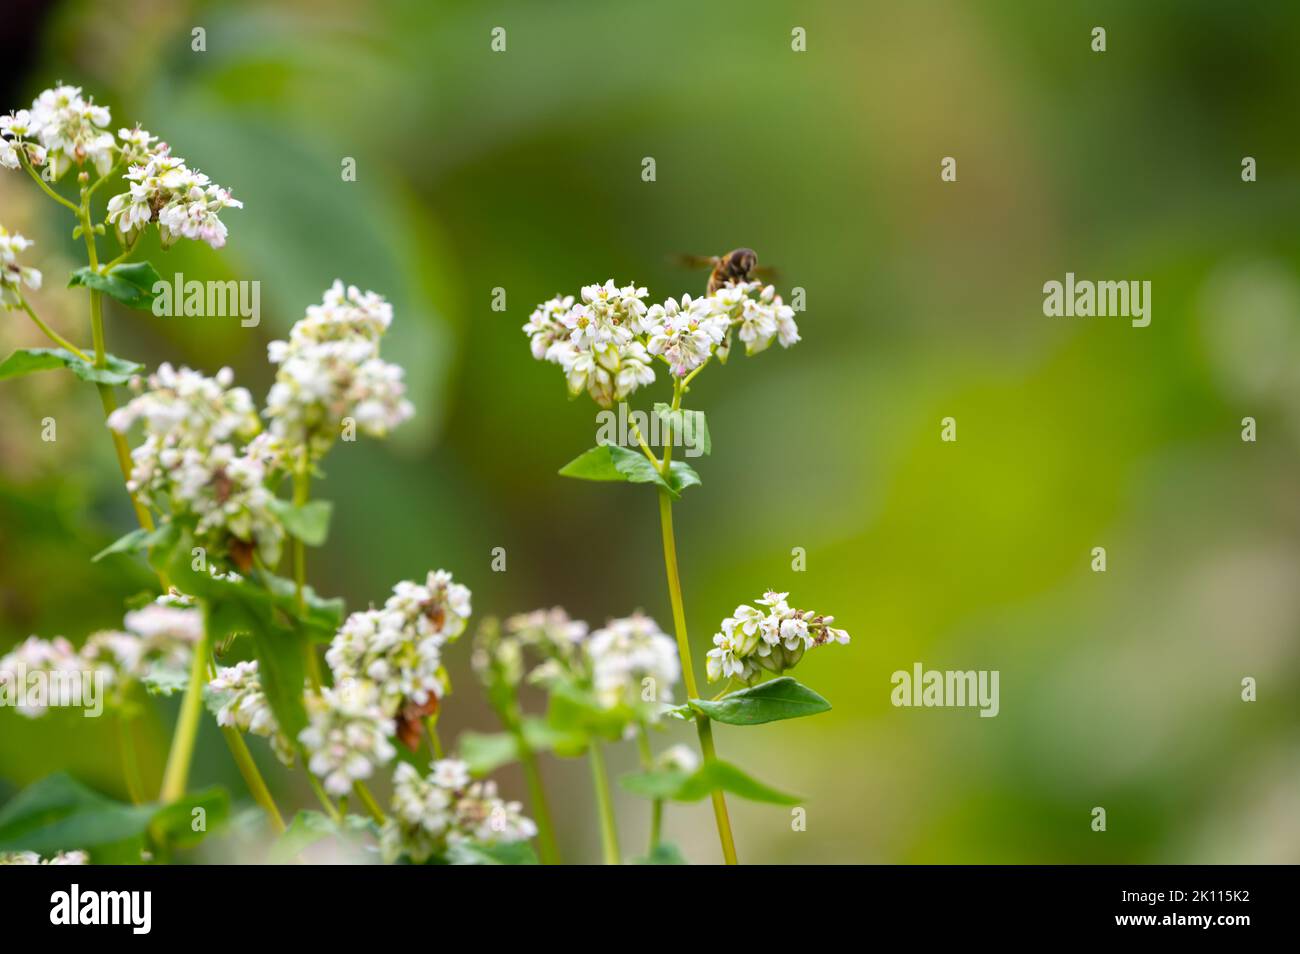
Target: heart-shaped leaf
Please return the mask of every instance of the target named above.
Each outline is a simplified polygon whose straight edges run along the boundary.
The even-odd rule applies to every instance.
[[[155,296],[154,288],[156,283],[161,282],[161,277],[149,262],[136,262],[118,265],[104,273],[86,266],[75,271],[69,281],[69,287],[82,286],[104,294],[131,308],[142,310],[151,310]]]
[[[829,702],[814,691],[790,677],[782,677],[731,693],[717,700],[690,700],[690,705],[714,721],[735,725],[752,725],[812,715],[827,711],[831,708]]]
[[[98,384],[119,385],[127,382],[142,369],[143,365],[115,357],[110,354],[106,356],[104,367],[98,367],[93,363],[94,352],[87,353],[92,361],[87,361],[61,348],[29,348],[14,352],[0,364],[0,379],[15,377],[39,371],[66,368],[72,371],[80,379]]]

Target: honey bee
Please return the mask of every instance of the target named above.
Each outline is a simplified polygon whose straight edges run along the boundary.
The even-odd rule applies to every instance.
[[[720,256],[700,256],[686,255],[680,256],[681,263],[691,268],[707,268],[711,269],[707,285],[707,294],[711,295],[728,284],[737,284],[756,280],[759,276],[772,277],[776,274],[772,268],[757,265],[757,256],[753,249],[739,248]]]

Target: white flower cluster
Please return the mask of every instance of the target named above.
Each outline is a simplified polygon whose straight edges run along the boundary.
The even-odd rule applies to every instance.
[[[96,104],[77,87],[61,85],[41,92],[29,110],[17,110],[0,117],[0,165],[16,170],[24,157],[49,181],[56,181],[71,169],[92,165],[101,178],[109,174],[121,162],[129,165],[125,176],[129,191],[113,196],[108,203],[108,218],[125,242],[156,221],[164,248],[183,238],[201,240],[218,249],[226,243],[227,229],[217,216],[225,208],[242,208],[242,203],[202,173],[189,169],[182,158],[171,156],[169,147],[141,128],[119,128],[116,139],[110,130],[110,110]]]
[[[530,682],[545,683],[554,677],[572,672],[576,662],[580,662],[583,644],[588,632],[588,625],[583,621],[571,619],[562,607],[555,607],[512,616],[505,621],[503,633],[485,626],[477,635],[472,662],[481,679],[489,683],[498,679],[512,689],[523,680],[528,662],[526,655],[530,653],[542,661],[527,675]]]
[[[279,367],[265,410],[273,434],[287,442],[308,446],[313,460],[322,456],[340,433],[346,419],[351,419],[359,431],[379,438],[414,414],[412,404],[406,399],[402,368],[379,358],[379,341],[393,320],[391,304],[374,292],[362,292],[337,280],[324,294],[322,304],[308,308],[306,316],[294,325],[288,341],[272,341],[268,348],[269,361]]]
[[[0,225],[0,303],[7,306],[19,304],[22,285],[34,290],[41,288],[42,278],[41,272],[35,268],[19,265],[16,257],[34,243],[19,234],[9,232]]]
[[[592,633],[585,646],[590,662],[593,686],[600,704],[607,708],[627,707],[642,710],[649,704],[669,704],[672,699],[672,688],[681,674],[675,641],[661,631],[654,620],[638,612],[630,617],[612,620],[603,628]]]
[[[450,572],[439,570],[428,573],[425,583],[398,582],[382,608],[351,613],[332,641],[325,658],[337,682],[369,681],[377,687],[379,704],[386,715],[395,717],[406,704],[422,707],[441,697],[444,692],[441,655],[443,646],[462,635],[472,611],[470,589],[454,581]]]
[[[76,851],[60,851],[48,859],[43,859],[38,853],[29,851],[0,853],[0,866],[11,865],[89,865],[89,857],[86,851]]]
[[[764,670],[778,675],[797,664],[807,649],[830,642],[846,644],[851,640],[847,631],[831,627],[834,617],[791,608],[786,601],[789,594],[769,591],[755,601],[762,609],[746,604],[739,605],[731,616],[721,622],[721,631],[714,636],[714,648],[707,653],[707,673],[710,683],[725,677],[749,684],[755,682]]]
[[[168,144],[155,142],[155,137],[138,128],[132,131],[120,130],[124,152],[133,160],[125,176],[129,191],[112,196],[108,204],[108,221],[115,225],[124,243],[131,241],[152,222],[157,222],[162,246],[167,249],[181,238],[203,241],[215,249],[223,247],[229,232],[218,216],[225,208],[243,208],[243,203],[233,198],[229,191],[212,182],[206,174],[187,168],[184,159],[171,155]]]
[[[375,769],[391,761],[397,752],[390,740],[396,729],[393,719],[385,714],[379,703],[378,690],[372,683],[353,682],[322,689],[320,693],[307,696],[310,724],[300,732],[298,738],[308,753],[308,769],[323,780],[325,791],[335,796],[344,796],[352,790],[354,783],[371,777]]]
[[[700,766],[700,756],[688,746],[680,743],[671,746],[660,753],[654,760],[654,765],[657,770],[664,771],[674,771],[689,775],[694,773]]]
[[[267,738],[280,761],[286,765],[292,764],[294,756],[292,743],[280,730],[260,682],[258,661],[240,661],[231,667],[222,667],[207,685],[205,695],[209,708],[215,712],[218,725],[233,727],[243,732]]]
[[[268,486],[269,474],[261,454],[235,448],[256,435],[261,426],[247,389],[231,386],[233,374],[225,367],[212,379],[188,368],[174,369],[165,362],[148,380],[149,389],[109,415],[108,427],[123,433],[139,419],[145,423],[145,441],[132,451],[133,464],[128,489],[145,503],[176,516],[193,516],[196,538],[213,556],[226,556],[241,570],[249,569],[254,551],[270,566],[278,560],[285,533],[271,510],[274,495]]]
[[[105,686],[120,686],[129,681],[142,679],[158,668],[174,674],[188,671],[194,648],[201,638],[203,623],[200,611],[187,605],[184,597],[165,595],[140,609],[128,612],[123,621],[124,631],[102,631],[89,636],[80,652],[63,636],[47,640],[32,635],[0,659],[0,684],[21,670],[26,672],[102,674]],[[30,718],[45,715],[48,700],[28,695],[24,705],[16,708],[19,713]]]
[[[401,763],[395,771],[392,816],[381,832],[381,850],[386,861],[391,862],[403,856],[418,864],[443,856],[451,845],[468,841],[489,845],[529,840],[537,833],[536,824],[522,814],[520,803],[501,800],[493,781],[471,781],[467,763],[445,758],[432,763],[430,774],[424,777],[409,763]]]
[[[91,98],[82,96],[82,88],[59,84],[38,94],[29,110],[18,110],[0,118],[0,132],[5,144],[0,150],[0,163],[10,168],[19,168],[19,151],[25,152],[33,167],[45,167],[44,176],[48,181],[56,181],[74,166],[81,167],[90,162],[101,177],[113,168],[116,143],[112,134],[106,129],[111,123],[110,110],[95,104]]]
[[[726,286],[708,297],[693,299],[688,295],[649,307],[643,301],[648,292],[634,284],[618,288],[611,279],[604,284],[583,287],[579,304],[571,296],[556,297],[536,307],[523,331],[529,336],[533,357],[560,365],[565,373],[572,396],[586,390],[599,405],[609,407],[655,379],[651,362],[658,357],[675,377],[685,377],[715,356],[727,360],[733,329],[751,355],[765,350],[775,340],[787,348],[799,340],[793,309],[784,303],[773,287],[754,282]]]

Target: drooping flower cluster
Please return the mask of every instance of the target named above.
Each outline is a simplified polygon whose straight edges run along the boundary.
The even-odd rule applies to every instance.
[[[100,675],[106,687],[123,687],[129,682],[179,678],[188,670],[194,649],[202,635],[202,617],[199,610],[188,605],[186,597],[165,594],[152,603],[124,615],[123,631],[101,631],[91,635],[79,651],[63,636],[46,640],[33,635],[0,659],[0,684],[6,683],[20,673]],[[51,698],[28,694],[15,710],[31,719],[44,715],[52,702]]]
[[[306,446],[313,460],[321,458],[350,420],[364,434],[381,437],[414,414],[412,404],[406,400],[402,369],[379,358],[380,340],[392,321],[392,306],[375,292],[363,292],[336,279],[319,304],[308,308],[306,316],[293,326],[288,341],[271,341],[268,350],[269,360],[278,367],[275,383],[269,392],[266,411],[272,433],[287,443]]]
[[[46,859],[41,857],[38,853],[29,851],[0,853],[0,866],[13,865],[89,865],[89,855],[84,851],[59,851],[53,857]]]
[[[395,732],[394,720],[385,714],[379,703],[378,689],[370,682],[357,681],[338,685],[307,697],[309,725],[300,732],[298,738],[308,754],[308,769],[322,779],[325,791],[337,797],[350,793],[355,783],[370,778],[376,769],[392,760],[397,752],[389,739]]]
[[[789,594],[769,591],[756,601],[758,607],[743,604],[721,622],[721,631],[714,636],[714,647],[707,655],[707,674],[710,682],[726,678],[752,685],[765,671],[778,675],[796,665],[807,649],[830,642],[846,644],[851,640],[846,630],[831,627],[835,617],[792,608],[785,602]]]
[[[280,761],[287,765],[292,764],[294,756],[291,740],[280,730],[260,681],[258,661],[240,661],[231,667],[221,667],[207,685],[205,695],[209,709],[215,713],[218,725],[233,727],[243,732],[267,738]]]
[[[131,242],[152,222],[158,223],[161,243],[164,248],[172,246],[181,238],[203,241],[216,250],[224,246],[229,231],[218,215],[226,208],[243,208],[243,203],[233,198],[228,190],[212,182],[207,175],[188,168],[183,159],[172,155],[168,144],[157,142],[148,132],[138,129],[118,131],[123,140],[122,149],[132,163],[125,175],[129,191],[112,196],[108,204],[108,221],[115,225],[123,242]]]
[[[352,613],[334,638],[325,656],[336,681],[371,681],[377,688],[379,705],[387,716],[396,717],[407,705],[428,712],[444,692],[441,655],[444,645],[462,635],[471,612],[471,590],[454,581],[450,572],[439,570],[428,573],[425,583],[398,582],[382,608]]]
[[[145,441],[131,452],[133,464],[128,489],[142,501],[176,517],[193,518],[196,541],[213,557],[226,557],[241,570],[248,570],[255,552],[269,566],[278,560],[285,533],[271,510],[274,495],[267,485],[270,475],[261,456],[237,448],[257,434],[261,426],[247,389],[231,386],[233,373],[225,367],[212,379],[186,367],[175,369],[165,362],[148,380],[148,389],[108,416],[108,426],[121,434],[139,419],[145,423]]]
[[[395,771],[392,815],[381,832],[381,850],[385,860],[391,862],[403,856],[420,865],[432,858],[442,858],[456,844],[471,841],[481,845],[493,845],[528,840],[537,833],[536,824],[523,815],[521,803],[505,801],[499,797],[495,783],[489,780],[471,781],[468,765],[459,760],[445,759],[431,763],[429,775],[423,776],[409,763],[401,763]]]
[[[91,165],[102,178],[124,163],[129,191],[113,196],[108,202],[108,221],[115,225],[123,242],[133,241],[150,223],[157,223],[164,248],[183,238],[204,241],[215,249],[225,245],[227,230],[218,213],[227,208],[242,208],[242,203],[202,173],[188,168],[182,159],[171,155],[169,146],[141,128],[119,128],[116,139],[110,129],[110,110],[96,104],[77,87],[60,85],[40,93],[29,110],[21,109],[0,117],[0,165],[17,170],[25,159],[52,183],[70,170]]]
[[[751,355],[766,349],[775,340],[786,348],[800,340],[793,309],[784,303],[773,287],[754,282],[725,286],[710,296],[694,299],[688,295],[646,308],[646,289],[631,285],[618,288],[611,279],[604,284],[584,287],[577,305],[572,296],[556,297],[536,307],[524,329],[534,357],[562,366],[572,396],[586,390],[602,407],[608,407],[654,380],[653,359],[659,359],[679,378],[690,374],[715,356],[726,361],[734,331]]]
[[[0,304],[7,306],[17,305],[21,299],[21,288],[25,286],[30,289],[36,290],[41,287],[42,276],[40,271],[32,267],[19,265],[16,257],[34,243],[19,234],[9,232],[0,225]]]
[[[672,700],[672,688],[681,674],[675,641],[661,631],[654,620],[639,612],[629,617],[612,620],[603,628],[592,633],[585,646],[590,662],[593,686],[598,699],[605,708],[627,707],[648,714],[653,713],[655,704],[669,704]]]

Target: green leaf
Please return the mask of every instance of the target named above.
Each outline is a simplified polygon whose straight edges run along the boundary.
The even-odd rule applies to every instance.
[[[281,834],[270,850],[268,860],[274,864],[288,864],[301,852],[313,844],[338,833],[338,826],[327,816],[318,811],[299,810],[285,831]]]
[[[780,792],[754,779],[735,766],[720,760],[713,760],[704,765],[687,779],[674,798],[680,801],[697,801],[709,796],[714,790],[722,790],[751,801],[784,805],[795,805],[803,801],[799,797]]]
[[[670,471],[668,479],[670,491],[675,497],[679,497],[682,491],[691,486],[698,486],[702,484],[701,479],[696,471],[684,462],[675,460],[670,463]]]
[[[117,265],[104,274],[87,266],[77,269],[69,280],[69,287],[82,286],[103,293],[129,307],[141,310],[151,310],[155,295],[153,290],[156,283],[161,281],[161,277],[149,262],[136,262]]]
[[[157,541],[167,539],[160,529],[150,530],[143,528],[136,528],[116,540],[91,558],[91,562],[97,562],[107,556],[118,553],[132,554],[148,550]]]
[[[626,710],[607,709],[601,705],[589,689],[567,681],[560,681],[549,687],[550,701],[547,714],[547,721],[553,730],[568,735],[580,734],[615,741],[621,738],[630,714]],[[577,749],[560,750],[556,754],[579,755],[587,748],[584,744]]]
[[[62,348],[31,348],[15,351],[0,364],[0,380],[40,371],[67,368],[82,380],[98,384],[117,385],[124,384],[142,369],[143,365],[118,358],[110,354],[106,356],[105,367],[100,368],[93,365],[94,352],[87,352],[92,361],[87,361]]]
[[[632,794],[645,798],[663,800],[676,798],[690,776],[685,773],[675,770],[646,770],[622,774],[618,779],[619,785]]]
[[[165,834],[169,843],[181,847],[193,845],[201,841],[212,831],[224,823],[229,816],[230,802],[228,794],[221,788],[213,787],[202,792],[188,795],[159,809],[151,822],[151,827]],[[201,809],[202,813],[196,815],[196,809]]]
[[[325,500],[315,500],[299,505],[275,498],[271,501],[270,508],[290,535],[310,546],[322,546],[327,538],[332,509],[332,502]]]
[[[704,412],[680,408],[675,411],[667,403],[659,402],[654,404],[653,411],[664,423],[669,430],[665,440],[675,446],[698,450],[703,456],[711,455],[711,438]],[[682,435],[680,441],[676,438],[678,434]]]
[[[71,850],[87,850],[95,863],[139,863],[144,845],[144,834],[153,824],[175,844],[194,844],[227,818],[229,797],[218,788],[190,795],[162,808],[155,804],[132,805],[116,802],[62,773],[46,777],[14,796],[0,811],[0,851],[33,851],[45,855]],[[206,815],[202,831],[194,831],[194,808],[202,808]]]
[[[537,865],[538,860],[530,844],[524,840],[494,844],[489,844],[478,842],[463,842],[450,847],[447,861],[454,865]]]
[[[660,842],[649,854],[635,859],[632,864],[643,865],[685,865],[689,864],[675,844],[668,842]]]
[[[596,481],[616,481],[636,483],[654,483],[664,488],[675,498],[679,496],[679,487],[690,485],[689,477],[667,480],[642,452],[615,445],[599,445],[584,453],[559,470],[560,475],[580,479]],[[699,484],[699,479],[690,468],[682,465],[694,478],[693,483]],[[670,469],[670,474],[678,471],[678,466],[675,462]]]
[[[459,738],[459,757],[468,764],[470,773],[477,776],[486,775],[500,767],[514,762],[520,757],[516,738],[511,733],[480,733],[471,731],[463,733]]]
[[[715,721],[733,725],[752,725],[813,715],[830,710],[830,703],[816,692],[787,676],[782,677],[731,693],[715,701],[693,699],[689,704]]]
[[[164,667],[156,662],[141,679],[141,683],[150,695],[169,697],[186,689],[189,681],[188,673],[180,669]]]

